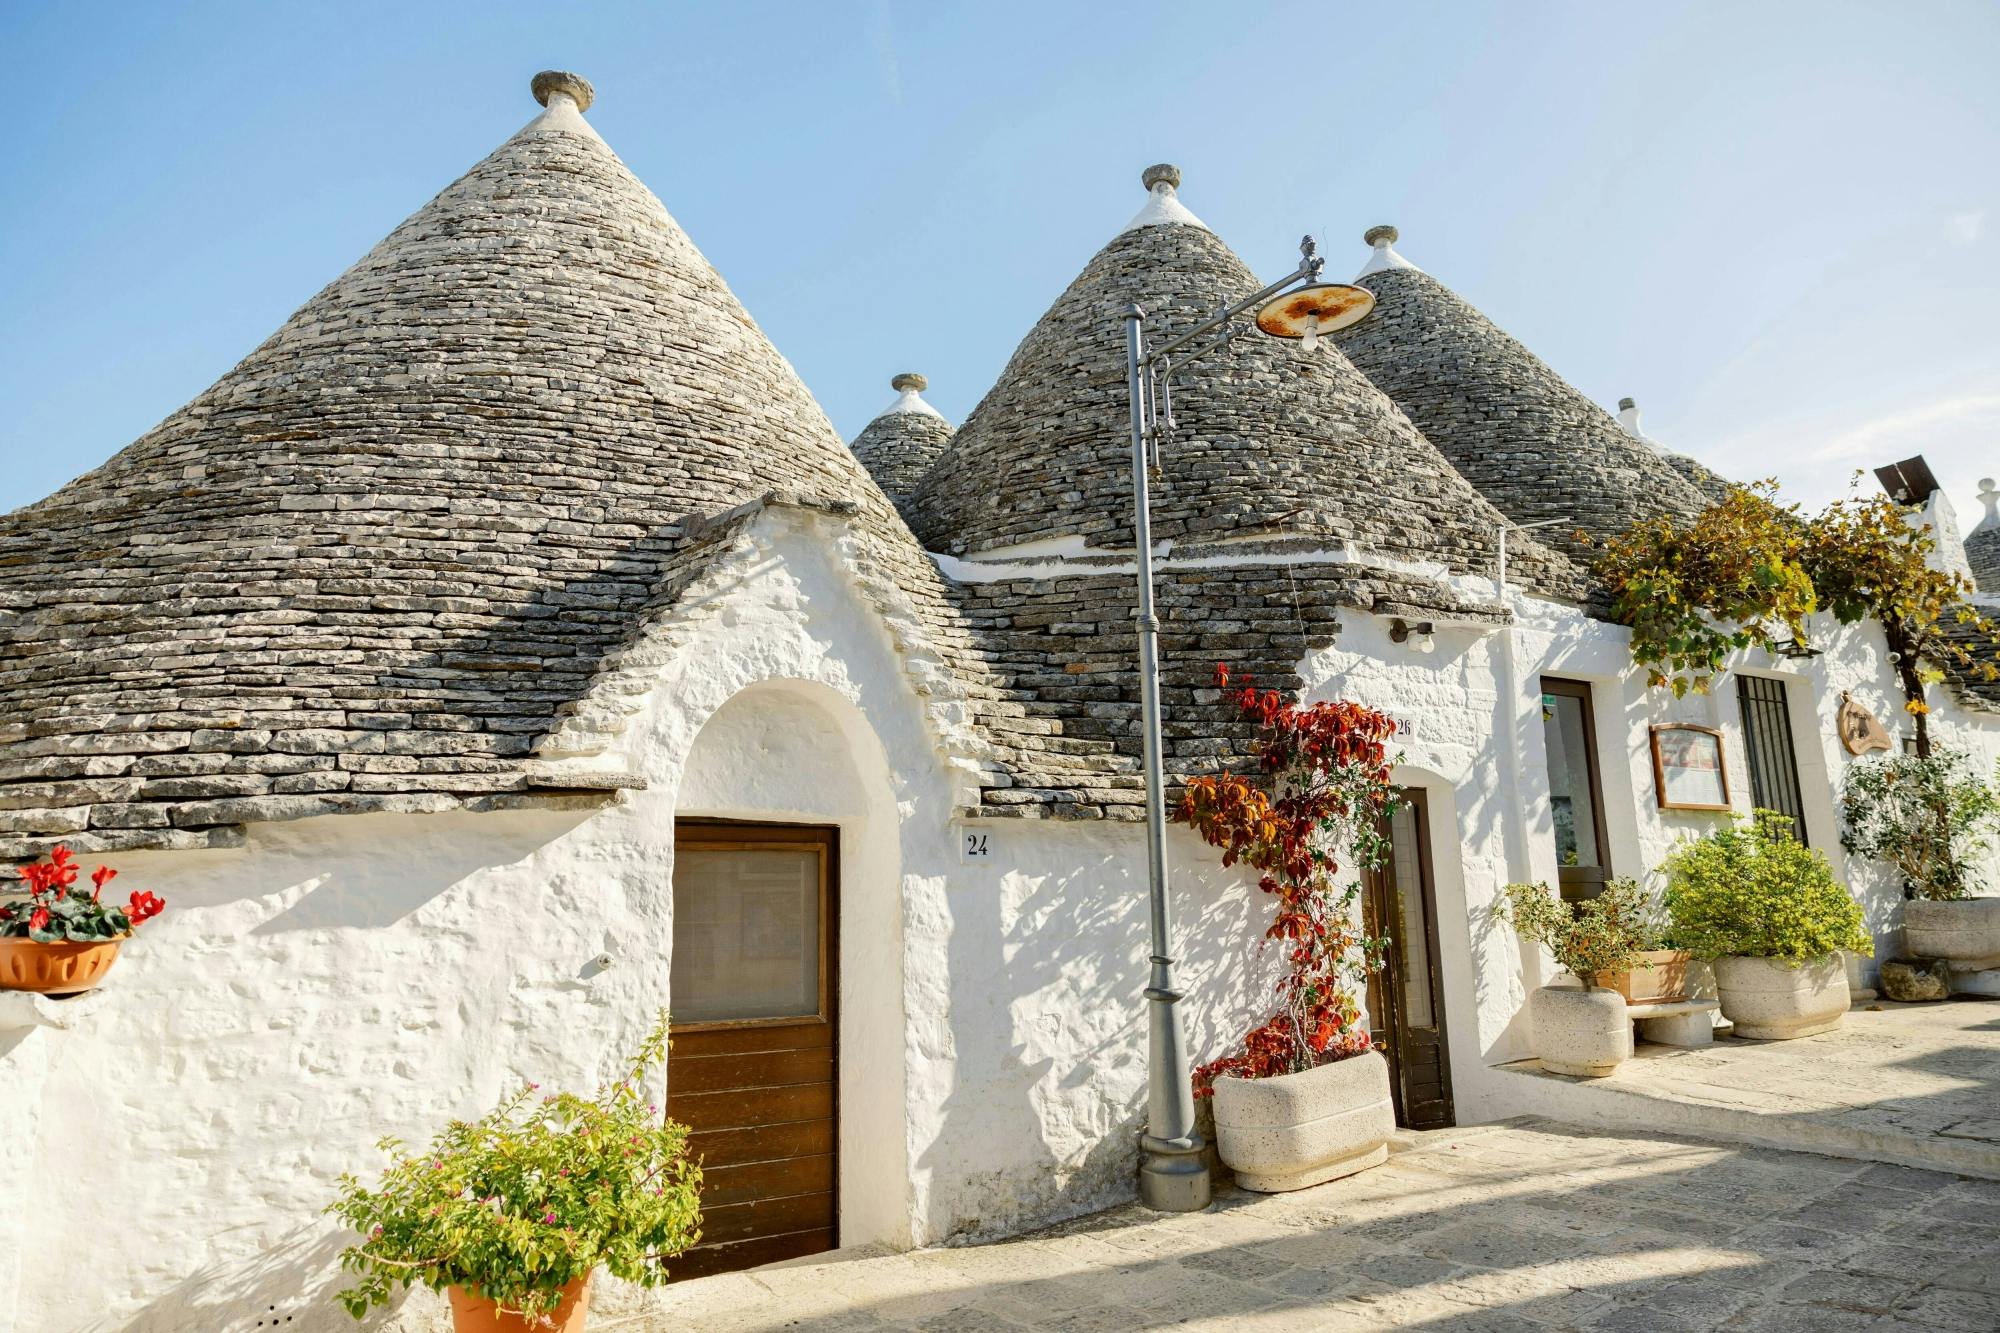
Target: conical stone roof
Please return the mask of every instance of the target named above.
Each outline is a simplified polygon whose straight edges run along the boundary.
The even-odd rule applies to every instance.
[[[929,381],[921,374],[903,373],[891,379],[898,397],[865,427],[852,443],[852,450],[890,499],[907,514],[909,501],[919,482],[948,446],[954,432],[949,422],[921,396]]]
[[[1468,480],[1515,522],[1562,520],[1545,532],[1553,545],[1581,554],[1573,535],[1578,528],[1600,539],[1622,533],[1638,519],[1664,513],[1686,518],[1706,507],[1707,498],[1649,446],[1628,436],[1613,418],[1458,295],[1393,251],[1396,229],[1379,226],[1364,237],[1375,251],[1356,281],[1376,293],[1377,304],[1369,318],[1333,336],[1354,365],[1390,397]]]
[[[1131,539],[1130,445],[1123,309],[1140,304],[1155,338],[1190,326],[1264,286],[1245,263],[1177,200],[1178,171],[1162,166],[1148,172],[1149,202],[1130,225],[1097,253],[1021,342],[996,384],[969,416],[916,495],[913,526],[931,549],[967,556],[1055,537],[1080,538],[1090,548],[1130,549]],[[1179,432],[1162,449],[1163,470],[1150,493],[1154,537],[1184,543],[1256,535],[1313,535],[1382,555],[1445,566],[1454,573],[1492,575],[1500,516],[1447,463],[1392,403],[1324,340],[1316,353],[1252,333],[1174,373],[1172,406]],[[1546,549],[1516,541],[1526,560],[1519,573],[1531,582],[1555,568]]]
[[[1983,516],[1963,540],[1969,566],[1979,590],[1987,595],[2000,595],[2000,493],[1993,478],[1981,478],[1978,497],[1984,508]]]
[[[673,219],[584,120],[589,84],[555,73],[535,81],[546,111],[396,229],[209,390],[98,469],[0,521],[0,828],[16,856],[36,850],[20,839],[59,834],[84,847],[208,845],[237,822],[344,810],[439,808],[485,794],[597,783],[535,775],[527,756],[645,611],[695,521],[773,492],[850,515],[866,551],[925,616],[953,623],[936,570],[793,372]]]

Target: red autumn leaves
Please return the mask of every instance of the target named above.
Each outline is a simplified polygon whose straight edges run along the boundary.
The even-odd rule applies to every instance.
[[[1259,691],[1243,677],[1233,690],[1229,668],[1218,664],[1215,680],[1238,710],[1258,727],[1255,751],[1266,782],[1258,785],[1229,773],[1191,779],[1173,816],[1222,851],[1225,866],[1242,861],[1261,871],[1260,887],[1278,900],[1266,939],[1284,942],[1286,971],[1276,986],[1281,1011],[1246,1034],[1242,1051],[1198,1068],[1194,1077],[1197,1096],[1210,1095],[1219,1076],[1262,1077],[1298,1071],[1369,1049],[1354,989],[1366,979],[1361,959],[1366,943],[1352,922],[1358,883],[1339,887],[1336,849],[1349,846],[1362,866],[1374,867],[1387,849],[1382,831],[1396,801],[1386,746],[1395,722],[1379,711],[1344,700],[1299,707],[1272,690]]]

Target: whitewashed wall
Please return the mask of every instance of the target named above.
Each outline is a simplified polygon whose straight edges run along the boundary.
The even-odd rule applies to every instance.
[[[1350,698],[1381,708],[1407,724],[1398,779],[1430,794],[1448,1034],[1457,1111],[1463,1123],[1513,1112],[1515,1087],[1491,1067],[1530,1055],[1523,1005],[1526,993],[1553,973],[1552,963],[1492,918],[1493,905],[1509,881],[1557,879],[1539,684],[1543,674],[1591,681],[1612,870],[1660,889],[1656,867],[1678,842],[1716,828],[1721,815],[1657,808],[1648,727],[1667,722],[1694,722],[1723,730],[1734,807],[1747,814],[1752,805],[1734,673],[1719,679],[1711,693],[1675,700],[1630,666],[1628,631],[1544,602],[1516,599],[1517,625],[1511,629],[1439,626],[1428,648],[1392,643],[1386,621],[1363,615],[1346,616],[1337,643],[1300,664],[1307,699]],[[1835,717],[1843,689],[1870,708],[1898,735],[1911,731],[1877,626],[1843,627],[1824,616],[1812,635],[1824,655],[1800,662],[1746,654],[1736,669],[1786,679],[1808,834],[1864,906],[1880,959],[1899,951],[1902,913],[1901,889],[1883,865],[1849,859],[1839,847],[1838,788],[1851,759],[1836,739]],[[2000,718],[1966,709],[1942,686],[1931,691],[1935,737],[1973,750],[1989,768],[2000,753]],[[1855,984],[1871,985],[1876,959],[1855,960]]]
[[[153,888],[171,902],[112,973],[103,1007],[73,1030],[0,1034],[0,1104],[40,1127],[0,1182],[0,1216],[71,1245],[97,1242],[88,1280],[0,1268],[0,1312],[17,1330],[223,1328],[290,1313],[297,1329],[345,1327],[328,1300],[340,1236],[317,1215],[342,1170],[371,1170],[381,1134],[423,1138],[446,1117],[479,1113],[519,1079],[586,1087],[610,1071],[668,996],[675,814],[833,822],[843,831],[841,1224],[844,1241],[906,1245],[1003,1234],[1131,1197],[1145,1086],[1143,840],[1138,826],[957,820],[966,786],[943,758],[951,718],[907,683],[909,646],[894,642],[824,518],[769,511],[725,576],[693,591],[608,763],[642,770],[650,786],[606,810],[332,818],[256,827],[242,851],[116,856],[125,886]],[[1527,601],[1514,630],[1440,627],[1430,648],[1391,643],[1381,620],[1350,614],[1335,646],[1301,663],[1309,698],[1358,698],[1410,721],[1399,777],[1430,792],[1453,1080],[1462,1121],[1510,1110],[1497,1063],[1526,1054],[1519,1005],[1548,970],[1488,910],[1510,879],[1555,877],[1537,684],[1543,672],[1593,680],[1614,868],[1636,873],[1714,817],[1655,809],[1646,725],[1692,719],[1726,731],[1738,804],[1749,800],[1732,684],[1676,703],[1627,668],[1624,631]],[[1258,946],[1269,903],[1183,829],[1169,843],[1192,1052],[1210,1059],[1265,1012],[1277,961]],[[1879,869],[1845,865],[1828,781],[1849,763],[1832,734],[1832,714],[1845,687],[1897,728],[1897,696],[1872,629],[1828,631],[1826,656],[1789,667],[1809,829],[1867,904],[1874,927],[1892,948],[1901,901]],[[1938,690],[1940,733],[2000,754],[2000,725],[1960,711]],[[398,1326],[431,1327],[436,1303],[414,1300]],[[965,856],[966,833],[985,834],[985,856]]]
[[[37,1264],[0,1289],[0,1330],[235,1328],[276,1314],[301,1330],[350,1326],[330,1300],[342,1237],[319,1213],[342,1171],[372,1171],[383,1134],[423,1139],[446,1118],[480,1113],[521,1079],[583,1088],[612,1070],[669,995],[673,818],[678,814],[833,822],[843,831],[841,1228],[844,1242],[902,1245],[1002,1233],[1131,1197],[1143,1100],[1144,856],[1137,827],[954,821],[962,786],[945,767],[931,713],[907,685],[897,650],[818,521],[776,511],[761,519],[745,559],[681,610],[681,630],[612,761],[644,772],[649,788],[598,811],[337,817],[255,827],[240,851],[119,855],[120,887],[151,887],[171,905],[128,949],[91,1020],[72,1031],[35,1030],[0,1051],[0,1103],[32,1099],[43,1133],[0,1186],[0,1217],[33,1219],[34,1236],[79,1246],[106,1236],[84,1281]],[[1190,941],[1194,1048],[1217,1051],[1262,1007],[1273,972],[1257,949],[1262,897],[1177,831],[1175,890]],[[438,1303],[421,1293],[378,1327],[437,1328]],[[987,860],[960,860],[965,828],[987,832]],[[606,1290],[611,1313],[632,1295]]]

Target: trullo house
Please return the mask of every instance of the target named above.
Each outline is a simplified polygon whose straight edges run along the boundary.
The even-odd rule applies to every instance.
[[[1077,257],[1107,233],[955,432],[909,373],[851,449],[676,221],[591,127],[589,83],[548,73],[533,82],[541,113],[326,287],[215,385],[102,466],[0,522],[0,840],[14,865],[64,843],[171,903],[87,1001],[0,1000],[0,1257],[51,1245],[90,1252],[87,1279],[54,1284],[0,1258],[0,1328],[240,1328],[269,1311],[326,1327],[339,1237],[319,1215],[339,1172],[373,1167],[373,1142],[484,1108],[517,1082],[592,1083],[671,1002],[689,1060],[733,1018],[772,1018],[769,1041],[731,1049],[748,1087],[783,1086],[733,1127],[704,1129],[698,1093],[667,1072],[666,1105],[708,1135],[707,1272],[840,1246],[991,1238],[1130,1198],[1145,1097],[1145,904],[1121,307],[1137,301],[1168,328],[1257,290],[1253,269],[1183,203],[1173,168],[1147,170],[1133,220],[1077,218]],[[1211,688],[1218,660],[1307,699],[1352,698],[1390,710],[1402,725],[1393,885],[1406,939],[1391,1047],[1404,1120],[1432,1125],[1548,1109],[1549,1085],[1500,1068],[1526,1053],[1521,1001],[1547,965],[1487,914],[1511,879],[1589,884],[1645,870],[1716,816],[1657,807],[1647,728],[1676,720],[1722,731],[1736,805],[1787,808],[1837,864],[1835,711],[1844,692],[1892,720],[1899,697],[1871,626],[1827,631],[1820,657],[1746,661],[1712,695],[1675,701],[1645,689],[1571,536],[1701,507],[1711,480],[1625,428],[1374,231],[1363,273],[1376,313],[1318,351],[1247,337],[1184,371],[1155,496],[1169,781],[1229,763],[1246,740]],[[1255,885],[1178,828],[1168,842],[1192,1051],[1208,1059],[1262,1012],[1271,978]],[[1939,727],[1959,742],[2000,753],[1990,705],[1968,694],[1940,702]],[[1865,866],[1845,867],[1885,940],[1899,925],[1896,886]]]

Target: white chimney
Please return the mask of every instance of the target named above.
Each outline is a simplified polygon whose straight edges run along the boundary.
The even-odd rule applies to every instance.
[[[1617,418],[1620,425],[1631,438],[1653,443],[1643,432],[1640,423],[1640,413],[1633,398],[1627,397],[1619,399]]]

